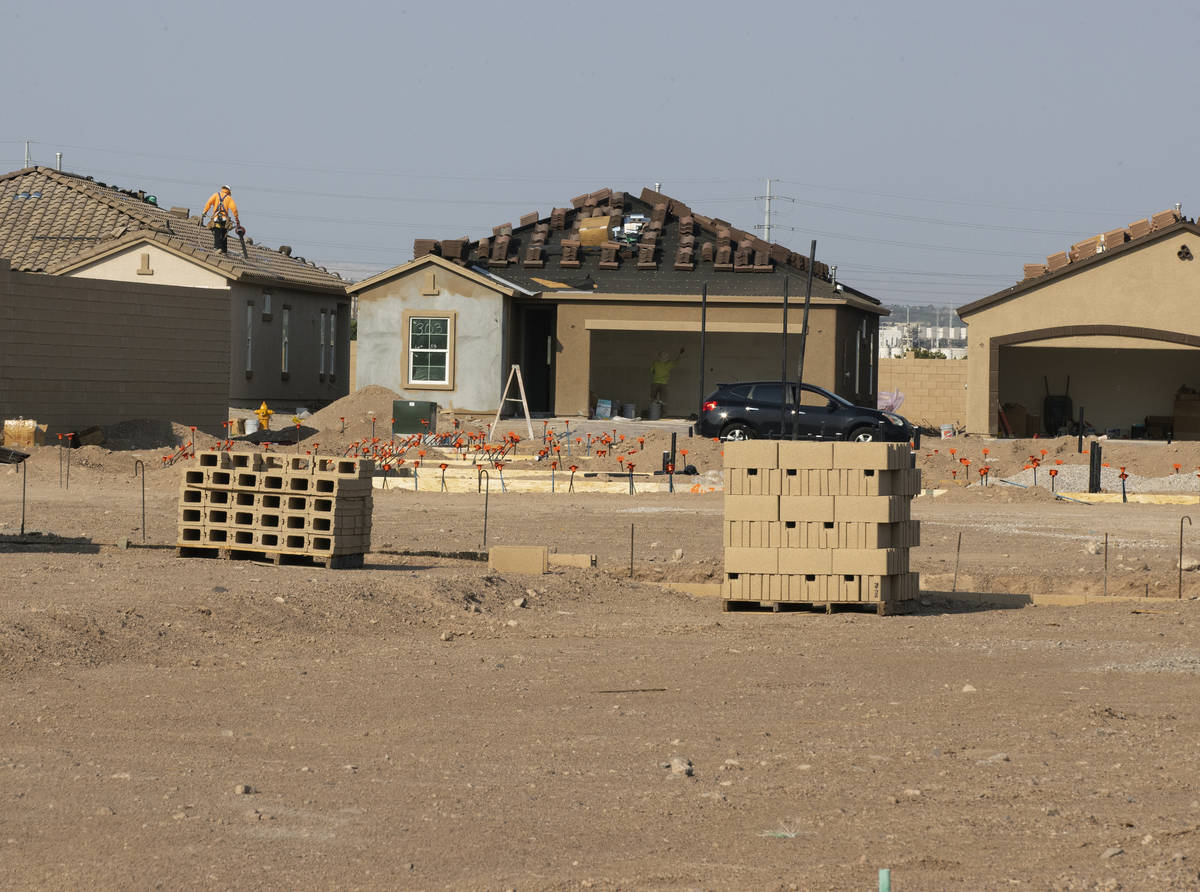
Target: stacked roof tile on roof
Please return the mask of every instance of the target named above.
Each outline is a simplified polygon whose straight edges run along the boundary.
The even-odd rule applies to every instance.
[[[0,177],[0,257],[7,259],[14,270],[56,273],[140,241],[149,240],[215,269],[234,280],[250,279],[334,292],[345,290],[340,277],[295,257],[254,244],[248,244],[246,258],[233,238],[229,255],[213,250],[211,232],[200,226],[198,218],[160,208],[138,196],[78,176],[38,166]]]
[[[537,212],[523,214],[517,227],[507,222],[493,228],[493,236],[476,241],[419,239],[414,241],[414,257],[434,253],[463,266],[475,266],[531,292],[591,290],[615,294],[696,294],[704,281],[712,294],[751,296],[782,294],[784,275],[793,276],[792,295],[802,294],[809,259],[781,245],[771,244],[724,221],[697,213],[682,202],[650,189],[643,189],[639,197],[606,188],[572,198],[569,207],[555,207],[545,217]],[[833,296],[836,290],[827,265],[817,261],[813,266],[815,296]],[[876,304],[876,299],[843,285],[843,290]]]

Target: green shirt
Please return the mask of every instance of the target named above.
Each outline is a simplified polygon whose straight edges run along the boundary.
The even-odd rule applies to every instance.
[[[657,384],[665,385],[669,383],[671,373],[678,360],[658,360],[652,363],[650,368],[652,377],[652,383]]]

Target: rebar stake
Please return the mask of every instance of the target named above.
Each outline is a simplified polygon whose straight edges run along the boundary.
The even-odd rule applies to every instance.
[[[27,469],[27,461],[21,461],[22,481],[21,521],[20,526],[20,535],[23,537],[25,533],[26,506],[26,491]]]
[[[629,576],[632,580],[634,573],[634,524],[631,522],[630,529],[630,553]]]
[[[134,477],[138,477],[138,470],[140,465],[141,471],[141,499],[142,515],[141,520],[142,538],[143,544],[146,540],[146,522],[145,499],[145,469],[144,462],[140,459],[135,461],[135,468]]]
[[[1190,516],[1184,515],[1180,520],[1178,566],[1179,570],[1177,599],[1181,601],[1182,597],[1183,551],[1183,533],[1184,521],[1186,520],[1189,526],[1193,524]]]
[[[486,552],[487,548],[486,544],[487,540],[488,512],[488,507],[490,491],[490,476],[485,469],[480,469],[477,481],[487,480],[484,490],[485,500],[484,500],[483,523],[483,534],[482,551]]]
[[[1108,541],[1109,535],[1106,531],[1104,539],[1104,550],[1103,573],[1103,596],[1107,598],[1108,554]]]
[[[954,573],[952,589],[952,593],[956,593],[957,589],[957,581],[959,570],[961,550],[962,533],[960,531],[958,535],[957,543],[955,569]]]

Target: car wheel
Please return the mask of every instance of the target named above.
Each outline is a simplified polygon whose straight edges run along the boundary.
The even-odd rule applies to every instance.
[[[726,426],[722,431],[721,437],[725,440],[730,441],[740,441],[749,440],[757,438],[757,434],[755,430],[747,424],[739,422],[735,422]]]
[[[847,438],[849,441],[860,442],[874,442],[877,438],[877,431],[869,427],[859,427],[850,432]]]

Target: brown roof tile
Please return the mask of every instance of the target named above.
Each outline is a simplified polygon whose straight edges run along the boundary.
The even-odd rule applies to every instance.
[[[138,240],[151,240],[225,272],[233,279],[247,279],[326,291],[342,291],[345,285],[337,275],[260,245],[247,245],[247,257],[242,257],[237,241],[233,238],[228,256],[213,250],[211,232],[199,225],[198,217],[185,218],[145,201],[142,197],[49,168],[33,167],[0,176],[0,257],[7,259],[14,270],[54,273]]]

